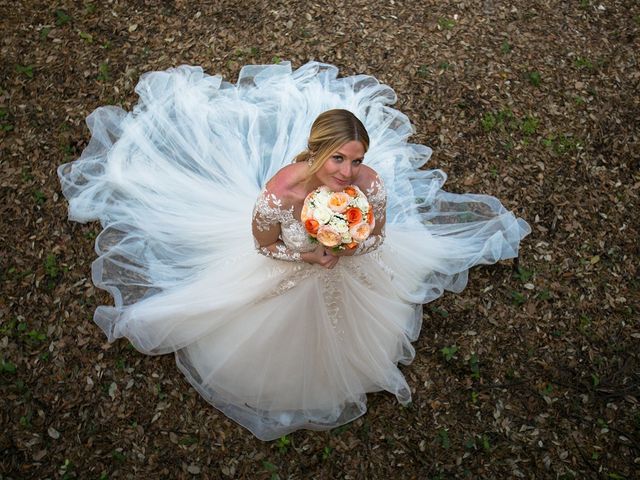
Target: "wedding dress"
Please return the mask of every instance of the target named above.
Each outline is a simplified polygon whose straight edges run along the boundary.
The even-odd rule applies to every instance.
[[[450,194],[440,190],[447,177],[441,170],[421,170],[432,151],[427,147],[406,142],[413,130],[407,117],[391,107],[396,98],[391,88],[364,74],[339,79],[336,67],[311,61],[295,71],[285,62],[266,66],[244,66],[235,85],[204,73],[200,67],[185,66],[143,75],[136,89],[140,99],[130,114],[117,107],[100,107],[86,119],[93,137],[80,158],[57,169],[64,194],[69,199],[69,218],[81,222],[100,220],[103,230],[96,240],[97,257],[92,266],[93,283],[113,295],[115,306],[98,306],[94,319],[111,341],[124,336],[140,351],[150,355],[174,352],[179,369],[207,401],[265,441],[299,429],[327,430],[355,419],[366,411],[366,392],[391,391],[403,405],[410,401],[411,391],[396,363],[409,364],[415,355],[411,344],[421,328],[422,304],[441,296],[444,290],[459,292],[466,286],[468,268],[517,256],[520,241],[531,229],[490,196]],[[375,251],[341,259],[332,271],[301,262],[268,258],[256,250],[251,229],[252,215],[270,215],[282,224],[282,240],[293,253],[309,250],[308,239],[300,223],[276,202],[264,202],[265,182],[304,149],[314,118],[331,108],[347,108],[362,120],[372,140],[364,161],[379,174],[386,197],[386,237]]]

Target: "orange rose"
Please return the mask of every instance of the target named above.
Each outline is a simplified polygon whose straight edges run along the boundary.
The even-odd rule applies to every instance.
[[[335,192],[331,194],[329,199],[328,206],[332,211],[339,213],[343,213],[347,208],[348,203],[350,199],[349,195],[343,192]]]
[[[357,242],[363,242],[367,238],[368,238],[371,232],[371,227],[366,222],[361,222],[351,227],[349,231],[351,235],[353,240]]]
[[[322,225],[318,230],[317,234],[317,238],[319,242],[323,245],[327,247],[331,247],[338,246],[341,242],[342,236],[332,228],[326,225]]]
[[[374,224],[374,217],[372,209],[370,208],[367,214],[367,223],[369,223],[372,227]]]
[[[357,247],[358,245],[358,243],[356,242],[350,242],[350,243],[346,245],[347,250],[348,249],[352,249]]]
[[[346,218],[349,225],[350,226],[352,226],[362,221],[362,212],[357,208],[349,208],[345,213]]]
[[[353,198],[357,197],[357,191],[353,186],[349,186],[344,189],[344,192]]]
[[[318,233],[319,224],[316,220],[312,219],[308,219],[304,222],[305,228],[310,235],[314,236]]]

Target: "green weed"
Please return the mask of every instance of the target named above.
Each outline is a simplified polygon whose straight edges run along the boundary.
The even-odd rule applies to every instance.
[[[34,178],[29,169],[29,167],[24,167],[21,171],[21,180],[24,182],[28,182],[33,180]]]
[[[330,457],[332,452],[332,448],[329,446],[325,446],[322,452],[321,456],[323,461],[327,461]]]
[[[486,452],[490,452],[491,448],[491,446],[490,441],[488,436],[483,434],[481,438],[481,440],[482,446],[485,451]]]
[[[0,370],[5,373],[13,374],[16,373],[17,367],[16,369],[16,365],[9,361],[4,361],[4,359],[0,365]]]
[[[281,437],[276,441],[276,447],[281,454],[282,454],[286,453],[288,449],[291,445],[291,441],[289,437],[285,435]]]
[[[52,280],[56,279],[60,273],[55,254],[49,253],[45,259],[44,265],[45,267],[45,273],[48,278]]]
[[[513,291],[511,292],[511,296],[513,303],[517,306],[519,306],[526,302],[526,297],[521,293],[517,291]]]
[[[518,279],[523,282],[527,282],[528,281],[533,277],[534,271],[532,270],[528,270],[522,267],[518,267],[516,273],[514,273],[514,276]]]
[[[277,468],[274,464],[270,462],[265,460],[262,464],[264,469],[269,473],[271,474],[270,479],[271,480],[279,480],[280,478],[278,474],[277,473]]]
[[[521,124],[520,128],[523,134],[528,135],[532,135],[536,133],[539,122],[538,120],[532,117],[527,116],[523,120]]]
[[[453,28],[455,26],[455,22],[453,19],[445,18],[440,18],[438,21],[438,25],[441,29],[445,30],[449,30]]]
[[[93,36],[90,34],[85,32],[79,31],[78,33],[81,39],[85,41],[87,43],[93,43]]]
[[[33,343],[38,343],[43,341],[47,339],[47,335],[43,333],[36,330],[31,330],[31,331],[25,334]]]
[[[112,457],[114,461],[118,463],[123,463],[126,459],[126,457],[121,451],[115,450],[112,453]]]
[[[443,448],[448,449],[451,447],[450,437],[449,439],[448,431],[444,429],[440,429],[438,432],[439,441]]]
[[[580,318],[578,329],[582,334],[586,335],[590,332],[589,331],[592,321],[590,317],[586,315],[582,315]]]
[[[56,26],[63,26],[67,24],[71,21],[71,17],[64,11],[65,10],[59,9],[55,11],[55,22]]]
[[[566,134],[561,134],[563,135],[555,136],[556,135],[549,136],[543,140],[543,144],[548,147],[552,149],[556,154],[563,155],[573,152],[577,150],[582,146],[581,142],[570,135]]]
[[[14,319],[0,326],[0,336],[11,335],[16,325],[16,320]]]
[[[497,124],[497,119],[496,117],[493,113],[489,112],[485,113],[481,119],[481,125],[484,131],[487,132],[493,131]]]
[[[41,205],[46,201],[46,197],[44,193],[40,190],[37,190],[33,192],[33,194],[36,204]]]
[[[474,379],[480,379],[479,359],[476,353],[473,353],[470,358],[469,363],[471,372],[471,377]]]
[[[429,308],[433,313],[438,315],[444,318],[447,318],[449,315],[448,311],[444,309],[437,307],[433,306]]]
[[[190,446],[197,443],[198,441],[198,439],[194,437],[190,436],[187,436],[179,441],[180,446],[181,445]]]
[[[458,350],[458,347],[454,345],[446,347],[445,347],[441,349],[441,352],[443,356],[446,361],[450,361],[454,357]]]
[[[549,300],[551,298],[551,294],[549,290],[547,289],[543,289],[545,290],[541,290],[536,296],[537,299],[543,301]]]
[[[588,59],[583,57],[577,57],[574,61],[574,66],[578,69],[580,69],[593,70],[594,66],[592,62]]]
[[[108,64],[103,62],[104,63],[100,63],[98,70],[98,80],[105,82],[108,82],[110,79],[109,67]]]
[[[28,414],[20,417],[19,422],[19,423],[22,427],[27,428],[31,426],[31,424],[32,414],[30,413]]]
[[[30,79],[34,78],[33,66],[31,65],[25,65],[27,66],[20,65],[16,65],[15,69],[17,73],[24,75]]]
[[[61,475],[62,480],[67,480],[73,478],[77,478],[75,471],[74,473],[75,465],[69,459],[65,459],[63,465],[61,465],[58,473]]]
[[[527,78],[530,84],[536,87],[539,87],[541,83],[541,76],[540,72],[537,71],[527,72]]]

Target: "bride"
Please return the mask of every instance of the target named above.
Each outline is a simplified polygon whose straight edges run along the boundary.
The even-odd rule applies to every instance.
[[[413,130],[406,116],[391,107],[396,97],[390,88],[367,75],[339,78],[335,66],[311,62],[294,71],[285,61],[277,65],[243,67],[236,85],[188,66],[143,75],[136,89],[141,99],[130,114],[116,107],[99,107],[87,120],[93,136],[80,159],[58,168],[63,191],[69,202],[69,218],[83,222],[99,219],[104,229],[96,240],[97,257],[92,266],[93,282],[113,295],[115,306],[100,306],[93,317],[111,342],[125,336],[139,351],[152,355],[174,352],[179,369],[206,400],[263,440],[271,440],[298,429],[326,430],[348,422],[366,413],[366,392],[388,390],[404,405],[411,400],[411,390],[396,364],[411,362],[422,319],[422,304],[441,296],[444,290],[459,292],[465,287],[470,266],[516,257],[521,240],[531,229],[491,196],[451,194],[440,190],[447,177],[442,171],[420,169],[432,154],[430,148],[406,142]],[[374,215],[372,235],[353,249],[329,249],[312,240],[301,221],[304,200],[310,192],[323,185],[336,192],[355,185],[366,195]]]

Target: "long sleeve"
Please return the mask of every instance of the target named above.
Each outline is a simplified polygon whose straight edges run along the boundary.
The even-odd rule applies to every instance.
[[[283,211],[282,201],[273,194],[265,189],[259,197],[254,207],[252,221],[252,228],[256,250],[261,254],[274,259],[299,262],[302,261],[300,253],[287,247],[280,238],[281,230],[281,219]]]
[[[385,238],[386,210],[386,190],[381,178],[376,176],[370,187],[366,189],[367,198],[373,210],[375,221],[375,226],[370,236],[356,248],[354,255],[362,255],[373,251],[380,247],[383,243]]]

